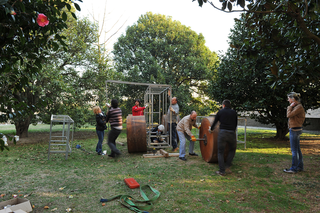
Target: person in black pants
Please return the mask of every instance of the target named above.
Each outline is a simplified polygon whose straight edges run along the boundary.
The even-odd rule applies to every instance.
[[[237,118],[237,114],[235,110],[231,109],[231,104],[229,100],[224,100],[222,104],[223,108],[223,109],[219,110],[215,117],[214,121],[210,129],[211,134],[218,121],[220,121],[220,128],[218,136],[218,156],[219,170],[215,173],[221,176],[225,176],[226,174],[226,169],[228,169],[228,171],[232,163],[232,161],[235,155],[237,142],[236,139],[236,131],[238,119]],[[229,150],[226,163],[224,161],[224,153],[226,145],[227,143],[229,146]]]
[[[111,150],[111,154],[107,155],[110,157],[116,157],[114,156],[119,155],[122,153],[117,149],[116,144],[116,140],[117,138],[120,134],[122,130],[122,112],[120,108],[118,106],[118,102],[116,99],[112,99],[111,104],[111,106],[106,116],[106,121],[110,123],[111,129],[108,134],[108,146],[109,146]]]
[[[104,137],[104,130],[107,128],[106,123],[106,117],[99,106],[95,106],[93,109],[93,111],[96,116],[96,132],[98,136],[98,142],[96,147],[96,151],[98,155],[103,155],[102,150],[102,145]]]

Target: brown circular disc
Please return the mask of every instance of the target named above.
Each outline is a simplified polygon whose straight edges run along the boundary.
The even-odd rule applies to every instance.
[[[145,152],[147,151],[146,132],[146,124],[145,117],[143,116],[136,116],[128,115],[127,118],[127,140],[128,152],[130,153],[141,152]]]
[[[207,117],[202,120],[200,129],[199,138],[207,138],[207,144],[205,144],[205,141],[199,141],[200,143],[200,148],[202,156],[205,161],[209,163],[217,163],[218,161],[218,139],[219,129],[219,125],[218,123],[216,127],[213,132],[214,133],[209,133],[209,128],[211,128],[211,126],[214,120],[214,117]],[[226,146],[224,154],[224,160],[226,161],[229,149],[229,145],[227,143]]]

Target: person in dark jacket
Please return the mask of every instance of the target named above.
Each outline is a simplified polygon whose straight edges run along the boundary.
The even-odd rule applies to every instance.
[[[110,123],[111,129],[108,134],[108,144],[111,150],[111,153],[107,156],[112,157],[116,157],[114,156],[119,155],[122,153],[117,149],[116,144],[116,140],[122,130],[122,112],[120,108],[118,106],[118,100],[114,99],[112,99],[111,104],[111,106],[106,116],[106,121]]]
[[[236,139],[236,132],[237,124],[238,120],[236,111],[232,110],[231,108],[231,104],[229,100],[224,100],[222,104],[223,108],[223,109],[219,110],[215,117],[214,121],[210,129],[210,133],[215,127],[219,120],[220,122],[220,128],[218,136],[218,158],[219,170],[215,173],[221,176],[225,176],[225,170],[229,168],[235,155],[237,142]],[[229,150],[226,163],[226,165],[224,161],[224,155],[226,144],[230,145],[229,146]]]
[[[96,151],[98,155],[103,155],[102,150],[102,145],[104,137],[104,130],[107,128],[106,123],[106,117],[99,106],[95,106],[93,109],[93,111],[96,116],[96,132],[98,136],[98,142],[96,147]]]

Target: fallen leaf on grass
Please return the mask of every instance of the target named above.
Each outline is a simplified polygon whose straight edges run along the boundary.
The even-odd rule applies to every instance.
[[[49,206],[44,206],[44,209],[49,209]]]
[[[71,208],[67,208],[66,210],[67,212],[71,212],[73,210]]]
[[[57,208],[56,208],[55,208],[50,211],[52,212],[57,210]]]
[[[105,203],[102,203],[102,206],[105,206]]]
[[[70,199],[73,198],[73,195],[70,195],[69,197]]]
[[[63,190],[66,186],[62,187],[60,187],[59,190]]]

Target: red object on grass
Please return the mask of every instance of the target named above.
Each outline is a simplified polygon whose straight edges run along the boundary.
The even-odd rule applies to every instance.
[[[123,180],[125,181],[125,182],[129,187],[130,188],[132,189],[140,187],[139,183],[137,183],[137,181],[133,178],[127,178]]]

